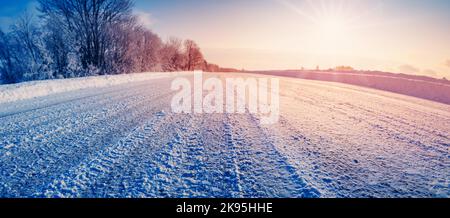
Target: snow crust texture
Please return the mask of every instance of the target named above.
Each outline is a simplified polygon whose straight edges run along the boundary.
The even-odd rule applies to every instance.
[[[67,91],[52,91],[25,97],[15,97],[15,102],[3,101],[0,106],[0,197],[308,197],[449,197],[450,159],[450,106],[420,99],[347,85],[280,77],[280,121],[273,125],[260,125],[259,116],[252,114],[175,114],[171,112],[170,102],[174,92],[170,90],[171,80],[181,74],[166,74],[158,78],[114,82],[115,85],[86,86],[82,89],[70,87],[55,80],[47,83],[60,87],[67,86]],[[244,76],[242,74],[208,74],[214,77]],[[0,87],[2,95],[10,88]]]

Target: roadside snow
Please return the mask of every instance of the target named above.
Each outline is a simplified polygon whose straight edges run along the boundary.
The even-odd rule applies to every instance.
[[[0,103],[4,103],[17,101],[59,93],[90,88],[100,88],[133,82],[143,81],[167,77],[169,75],[180,73],[180,72],[173,73],[155,72],[151,72],[147,73],[141,73],[129,74],[113,75],[97,76],[78,78],[64,79],[52,80],[34,81],[15,84],[4,85],[0,85]]]

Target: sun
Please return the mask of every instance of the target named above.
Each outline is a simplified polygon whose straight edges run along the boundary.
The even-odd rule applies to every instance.
[[[345,18],[345,17],[337,15],[329,16],[325,15],[321,17],[318,17],[314,23],[311,23],[311,34],[310,43],[314,45],[315,51],[324,54],[337,55],[343,52],[351,45],[354,40],[354,32],[351,30],[350,25]]]
[[[347,31],[348,30],[348,26],[344,19],[338,16],[325,16],[325,17],[318,19],[317,23],[315,24],[317,28],[318,33],[322,35],[333,37],[337,37],[341,35]]]

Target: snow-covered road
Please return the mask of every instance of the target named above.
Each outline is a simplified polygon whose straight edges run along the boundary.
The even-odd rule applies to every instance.
[[[170,88],[173,76],[107,87],[84,89],[9,103],[0,104],[0,197],[450,197],[450,106],[420,99],[348,85],[280,77],[280,99],[281,113],[279,123],[272,125],[261,125],[253,114],[171,114],[170,102],[174,92]],[[233,74],[209,74],[215,77],[257,75]]]

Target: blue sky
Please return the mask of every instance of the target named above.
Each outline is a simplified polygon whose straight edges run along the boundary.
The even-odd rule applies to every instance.
[[[450,1],[445,0],[236,0],[135,0],[135,12],[140,18],[141,22],[165,39],[171,36],[194,39],[202,48],[208,60],[224,66],[249,69],[260,69],[313,68],[317,65],[327,68],[337,65],[350,65],[360,69],[381,70],[414,74],[423,74],[437,77],[450,76]],[[19,14],[26,10],[33,10],[37,4],[31,0],[0,0],[0,27],[5,30]]]

